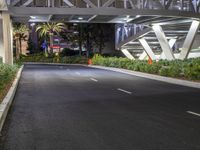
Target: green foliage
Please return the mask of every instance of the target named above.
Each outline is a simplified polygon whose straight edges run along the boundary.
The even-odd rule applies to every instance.
[[[135,60],[130,60],[126,58],[108,57],[104,57],[100,55],[95,55],[92,59],[93,64],[95,65],[99,65],[111,67],[122,68],[131,70],[136,71],[144,72],[154,74],[158,74],[162,76],[175,77],[180,78],[184,78],[192,80],[200,80],[200,58],[197,58],[185,60],[184,61],[180,60],[169,61],[165,60],[161,60],[157,62],[154,61],[153,64],[149,65],[147,61]]]
[[[19,67],[18,65],[12,65],[4,64],[0,63],[0,97],[2,97],[2,95],[6,87],[11,83],[14,78]]]
[[[3,59],[0,55],[0,63],[4,62],[3,61]]]
[[[53,63],[59,63],[74,64],[78,63],[81,64],[87,64],[87,58],[83,56],[67,56],[61,57],[63,56],[53,54],[49,54],[47,58],[44,53],[37,53],[35,54],[34,54],[26,56],[22,56],[20,59],[21,62],[36,62]]]
[[[57,35],[61,34],[59,33],[66,29],[66,25],[63,23],[57,23],[53,22],[51,23],[44,23],[37,25],[36,30],[36,31],[40,33],[38,34],[42,37],[45,37],[51,33],[54,34],[52,33],[56,33]]]
[[[196,58],[198,59],[191,59],[190,58],[189,63],[185,63],[184,70],[184,74],[186,78],[193,80],[199,80],[200,78],[200,58]]]

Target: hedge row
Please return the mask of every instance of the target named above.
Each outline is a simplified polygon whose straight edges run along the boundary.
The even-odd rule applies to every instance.
[[[5,97],[6,90],[11,83],[14,78],[19,67],[18,65],[13,65],[1,64],[0,62],[0,102],[2,99],[4,95]]]
[[[45,54],[38,53],[40,54],[29,55],[27,56],[21,56],[20,59],[21,62],[39,62],[54,63],[59,63],[74,64],[86,64],[87,62],[87,58],[82,56],[67,56],[63,57],[52,55],[47,57],[43,55]]]
[[[122,68],[131,70],[136,71],[144,72],[154,74],[158,74],[162,76],[172,77],[183,78],[191,80],[200,80],[200,58],[196,58],[185,60],[175,60],[173,61],[161,60],[157,62],[154,61],[152,64],[147,64],[149,63],[145,60],[131,60],[126,58],[108,57],[103,57],[99,55],[95,55],[92,59],[93,64],[95,65],[99,65],[111,67]]]

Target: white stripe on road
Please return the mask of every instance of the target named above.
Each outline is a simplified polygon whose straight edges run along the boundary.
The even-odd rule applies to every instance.
[[[121,91],[128,94],[132,94],[132,92],[119,88],[116,90]]]
[[[187,113],[195,115],[200,117],[200,114],[198,113],[193,112],[191,111],[187,111]]]
[[[98,82],[98,80],[93,78],[91,78],[89,79],[95,82]]]
[[[78,72],[75,73],[78,75],[80,75],[80,73]]]

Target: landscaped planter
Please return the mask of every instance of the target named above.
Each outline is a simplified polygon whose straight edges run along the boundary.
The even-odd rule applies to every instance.
[[[92,59],[93,65],[98,65],[110,67],[121,68],[130,70],[135,71],[143,72],[147,73],[160,75],[162,76],[178,78],[190,80],[200,81],[200,58],[196,58],[185,60],[175,60],[173,61],[161,60],[157,62],[155,61],[151,64],[148,63],[148,61],[142,60],[131,60],[126,58],[108,57],[103,57],[99,55],[95,55]]]

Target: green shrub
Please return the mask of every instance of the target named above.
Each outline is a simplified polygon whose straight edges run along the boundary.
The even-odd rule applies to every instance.
[[[186,64],[185,63],[184,70],[184,76],[189,79],[194,80],[199,80],[200,78],[200,58],[196,58],[198,59],[189,60],[190,62]]]
[[[19,65],[12,65],[4,64],[0,64],[0,99],[1,99],[6,87],[9,85],[14,78],[19,67]]]
[[[154,61],[153,64],[149,65],[147,61],[135,60],[131,60],[126,58],[108,57],[103,57],[100,55],[94,55],[94,56],[92,59],[93,64],[95,65],[99,65],[112,67],[121,68],[137,71],[149,73],[154,74],[158,74],[162,76],[177,77],[183,77],[187,79],[196,80],[200,80],[200,58],[196,58],[185,60],[175,60],[171,61],[165,60],[161,60],[157,62]]]
[[[49,57],[47,57],[43,54],[45,53],[39,53],[35,54],[26,56],[21,56],[19,61],[17,62],[37,62],[54,63],[67,63],[71,64],[73,63],[86,64],[87,62],[87,58],[83,56],[62,56],[61,54],[61,56],[53,54],[47,56]]]

